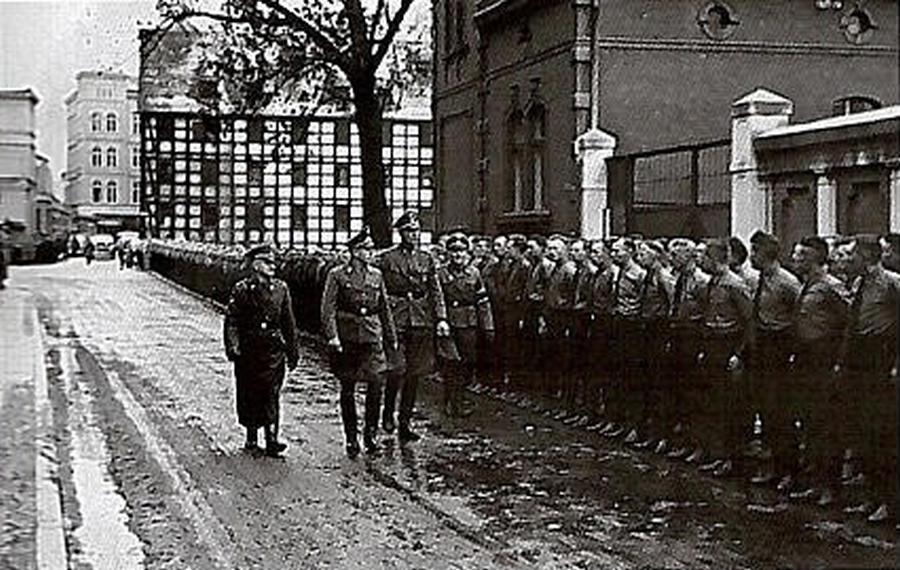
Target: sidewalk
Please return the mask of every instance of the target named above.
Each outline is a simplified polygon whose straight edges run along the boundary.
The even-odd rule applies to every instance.
[[[0,476],[0,518],[3,522],[0,536],[0,568],[31,569],[58,569],[67,567],[65,544],[56,472],[56,451],[52,433],[52,412],[47,395],[46,371],[40,325],[31,296],[21,289],[10,288],[0,292],[0,462],[4,466]]]

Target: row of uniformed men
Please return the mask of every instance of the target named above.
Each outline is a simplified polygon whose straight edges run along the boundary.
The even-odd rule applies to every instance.
[[[802,417],[816,475],[827,474],[844,459],[838,454],[850,446],[875,481],[881,503],[872,516],[883,519],[897,465],[878,446],[890,440],[890,410],[868,422],[862,415],[867,408],[849,400],[850,388],[863,383],[875,397],[862,400],[884,402],[885,375],[896,375],[896,276],[880,267],[878,241],[863,236],[844,244],[847,260],[828,265],[828,243],[809,237],[795,247],[796,270],[804,284],[778,264],[778,240],[760,231],[752,240],[754,272],[745,269],[746,251],[738,240],[670,241],[619,239],[611,243],[521,236],[494,239],[494,257],[477,251],[472,257],[465,235],[446,236],[430,254],[420,249],[418,219],[408,212],[395,223],[403,242],[374,260],[371,240],[364,234],[351,239],[349,261],[328,269],[320,311],[335,370],[342,382],[341,405],[349,455],[360,453],[353,393],[356,382],[368,383],[363,444],[375,451],[379,414],[385,431],[393,432],[399,394],[398,434],[403,442],[419,439],[410,424],[418,382],[434,368],[436,357],[448,364],[448,412],[459,412],[458,387],[470,377],[479,345],[490,347],[501,379],[557,394],[606,420],[594,426],[612,438],[634,426],[625,441],[695,463],[710,455],[703,468],[723,477],[739,468],[746,431],[760,415],[785,488],[801,473],[792,442],[794,420]],[[528,357],[565,363],[548,374],[523,373]],[[844,381],[837,387],[823,380],[835,366],[844,365],[855,384]],[[830,477],[824,476],[820,502],[831,501]],[[856,284],[850,293],[833,272]],[[387,376],[384,406],[380,403],[382,374]],[[773,474],[759,472],[754,480],[765,483]]]

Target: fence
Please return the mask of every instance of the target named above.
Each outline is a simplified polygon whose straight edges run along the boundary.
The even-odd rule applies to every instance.
[[[141,164],[142,209],[147,213],[150,236],[220,243],[247,243],[270,240],[287,247],[314,245],[327,246],[343,243],[363,226],[362,171],[357,129],[347,117],[313,117],[214,115],[166,112],[141,112],[142,149]],[[432,226],[433,192],[433,140],[430,120],[386,119],[384,125],[383,152],[387,202],[395,218],[407,207],[421,211],[425,230]]]
[[[612,210],[612,230],[614,234],[639,234],[650,237],[681,235],[690,237],[725,236],[730,233],[731,176],[729,171],[730,159],[730,139],[651,150],[607,159],[609,175],[609,199]]]

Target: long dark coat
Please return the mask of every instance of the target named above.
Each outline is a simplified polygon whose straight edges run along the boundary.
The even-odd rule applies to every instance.
[[[298,359],[295,322],[289,290],[285,282],[274,278],[268,281],[254,274],[236,283],[232,290],[225,317],[224,331],[226,355],[234,362],[236,382],[236,395],[238,419],[240,424],[249,428],[256,428],[278,422],[279,393],[285,376],[285,364],[295,365]]]

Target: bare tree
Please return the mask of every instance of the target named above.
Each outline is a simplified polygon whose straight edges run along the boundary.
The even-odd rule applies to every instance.
[[[230,89],[229,98],[245,111],[259,110],[288,93],[306,104],[348,99],[359,134],[363,187],[363,212],[377,245],[388,245],[391,240],[391,222],[384,191],[385,177],[382,165],[383,111],[392,88],[379,78],[379,70],[389,56],[396,54],[397,39],[413,0],[223,0],[217,10],[206,9],[204,0],[159,0],[157,7],[163,18],[159,28],[161,32],[189,19],[206,18],[219,24],[214,57],[207,60],[213,74],[224,76]],[[398,77],[393,67],[387,77]]]

